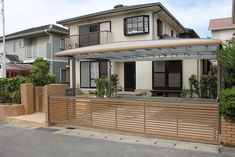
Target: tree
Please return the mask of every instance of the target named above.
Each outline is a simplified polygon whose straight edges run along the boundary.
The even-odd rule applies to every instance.
[[[223,48],[221,50],[219,54],[219,60],[220,60],[225,71],[225,79],[227,83],[234,86],[235,84],[235,38],[231,38],[233,39],[228,40],[223,44]]]
[[[30,72],[30,76],[29,76],[33,84],[37,86],[43,86],[51,83],[55,83],[55,75],[53,75],[49,74],[50,67],[50,63],[42,58],[38,58],[33,62],[33,66]]]

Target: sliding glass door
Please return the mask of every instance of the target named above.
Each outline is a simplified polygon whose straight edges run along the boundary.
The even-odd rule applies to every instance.
[[[80,87],[83,88],[96,88],[95,79],[100,78],[106,78],[107,76],[107,62],[97,62],[81,61],[80,64]]]

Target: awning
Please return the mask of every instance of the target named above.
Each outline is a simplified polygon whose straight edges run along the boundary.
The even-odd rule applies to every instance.
[[[55,53],[55,56],[60,57],[75,57],[79,59],[98,59],[107,60],[115,62],[127,61],[150,60],[172,60],[192,58],[213,59],[217,58],[217,54],[219,49],[219,46],[223,43],[219,40],[205,39],[163,39],[161,40],[156,40],[134,41],[120,42],[100,45],[90,46],[67,50]]]

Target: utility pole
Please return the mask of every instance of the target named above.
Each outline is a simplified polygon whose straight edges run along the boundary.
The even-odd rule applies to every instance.
[[[1,0],[2,6],[1,12],[2,16],[2,23],[3,31],[2,29],[3,33],[2,39],[3,41],[3,47],[2,62],[2,77],[5,78],[6,78],[6,53],[5,38],[5,15],[4,11],[5,13],[4,6],[4,0]]]

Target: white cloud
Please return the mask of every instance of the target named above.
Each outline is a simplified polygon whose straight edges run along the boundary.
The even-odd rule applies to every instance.
[[[93,0],[5,0],[6,20],[6,32],[10,33],[18,31],[32,27],[39,26],[56,22],[56,21],[81,15],[109,9],[113,8],[114,5],[119,4],[129,5],[136,4],[156,2],[155,0]],[[231,0],[200,0],[196,1],[192,0],[159,0],[182,24],[186,27],[194,28],[202,37],[209,35],[208,29],[209,19],[213,18],[217,18],[231,16]]]

